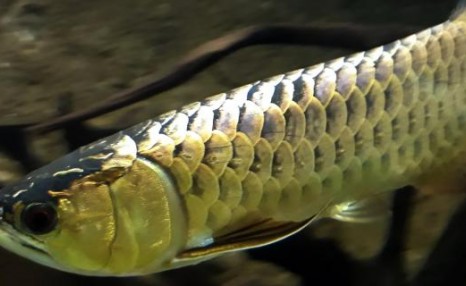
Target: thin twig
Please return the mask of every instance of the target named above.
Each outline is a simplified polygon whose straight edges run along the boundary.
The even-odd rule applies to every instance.
[[[355,50],[362,50],[382,44],[412,33],[418,30],[411,27],[394,25],[386,26],[369,27],[351,24],[338,24],[330,26],[299,26],[285,25],[255,26],[239,30],[205,43],[194,50],[183,59],[173,70],[163,77],[137,87],[119,93],[96,105],[84,110],[75,112],[49,120],[39,124],[26,128],[26,131],[42,133],[63,127],[67,124],[92,118],[142,100],[168,90],[185,82],[201,71],[228,55],[242,48],[255,45],[273,44],[311,45],[344,48]]]

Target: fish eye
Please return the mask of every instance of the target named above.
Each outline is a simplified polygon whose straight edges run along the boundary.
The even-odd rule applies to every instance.
[[[51,204],[47,203],[31,203],[24,208],[21,214],[21,221],[22,225],[26,230],[32,234],[39,235],[48,233],[52,231],[55,227],[57,223],[57,213],[55,208]]]

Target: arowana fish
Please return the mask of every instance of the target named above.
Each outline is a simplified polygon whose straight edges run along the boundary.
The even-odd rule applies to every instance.
[[[147,274],[197,263],[225,253],[269,244],[292,235],[320,217],[335,217],[351,220],[364,213],[361,202],[406,185],[460,187],[459,175],[466,159],[466,13],[460,11],[456,16],[439,25],[386,45],[256,82],[191,104],[135,126],[77,150],[31,173],[17,183],[0,190],[0,245],[33,261],[66,271],[88,275],[119,276]]]

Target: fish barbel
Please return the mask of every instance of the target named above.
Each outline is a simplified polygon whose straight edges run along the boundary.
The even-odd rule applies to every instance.
[[[23,180],[0,191],[0,244],[10,250],[37,262],[66,271],[88,275],[126,276],[151,273],[197,263],[227,252],[262,246],[287,237],[319,217],[337,217],[349,220],[363,211],[350,211],[361,201],[406,185],[421,186],[441,185],[453,189],[460,186],[459,175],[466,159],[466,13],[458,13],[456,17],[436,26],[386,45],[256,82],[194,103],[142,123],[79,149],[27,175]]]

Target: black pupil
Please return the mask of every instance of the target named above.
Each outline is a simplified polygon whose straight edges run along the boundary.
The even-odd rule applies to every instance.
[[[34,203],[29,205],[23,210],[22,217],[22,222],[25,227],[29,231],[34,234],[44,234],[49,232],[53,230],[56,225],[57,221],[57,217],[55,208],[49,204],[45,203]]]

